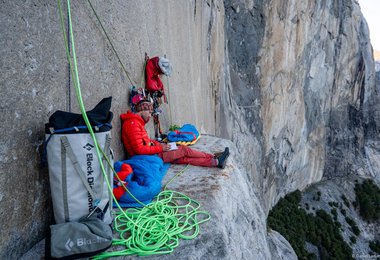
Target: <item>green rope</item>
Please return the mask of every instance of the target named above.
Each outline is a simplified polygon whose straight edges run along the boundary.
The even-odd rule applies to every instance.
[[[61,0],[58,0],[59,11],[61,24],[61,28],[64,36],[64,41],[66,53],[70,68],[70,70],[76,72],[74,73],[73,81],[79,106],[86,125],[94,142],[96,149],[97,155],[101,169],[106,181],[107,186],[110,191],[114,201],[117,206],[122,213],[123,210],[118,203],[112,191],[112,187],[111,186],[103,164],[102,158],[100,153],[102,153],[108,164],[115,174],[113,166],[109,160],[105,153],[102,149],[98,144],[97,139],[94,133],[91,125],[88,119],[83,102],[81,94],[77,65],[76,60],[74,39],[72,29],[71,15],[70,4],[70,0],[67,0],[68,17],[70,26],[69,27],[69,31],[71,39],[73,54],[73,61],[71,61],[71,57],[69,52],[68,43],[66,36],[64,25],[63,13],[61,5]],[[139,203],[144,206],[144,204],[134,197],[132,193],[125,187],[126,191]]]
[[[166,190],[168,185],[177,177],[187,170],[188,166],[189,168],[189,163],[188,165],[185,166],[187,167],[185,167],[177,174],[172,178],[170,179],[168,183],[164,186],[164,190]]]
[[[141,208],[132,208],[124,210],[121,208],[113,194],[112,189],[103,164],[101,152],[117,177],[117,175],[108,158],[100,147],[87,116],[84,105],[81,93],[78,69],[76,59],[75,45],[71,19],[70,0],[67,0],[67,4],[69,24],[69,32],[71,39],[72,53],[73,57],[70,56],[67,39],[65,33],[63,14],[61,6],[61,0],[58,0],[59,10],[62,30],[64,38],[66,53],[70,68],[74,75],[73,79],[78,103],[83,117],[94,143],[100,166],[108,187],[116,204],[119,209],[115,214],[115,229],[120,235],[120,239],[113,239],[113,245],[119,248],[121,245],[127,249],[111,252],[104,252],[94,257],[94,259],[101,259],[116,256],[122,256],[135,254],[140,255],[166,254],[172,252],[179,244],[179,239],[194,239],[199,233],[199,225],[210,219],[210,214],[204,211],[200,211],[200,204],[196,201],[179,192],[165,190],[158,194],[152,203],[145,205],[132,195],[128,189],[124,186],[127,192],[138,202],[145,207]],[[187,166],[179,173],[183,173]]]
[[[141,256],[165,254],[173,252],[178,245],[181,238],[187,240],[195,238],[199,233],[199,225],[210,219],[210,214],[204,211],[199,210],[200,206],[199,202],[191,199],[185,195],[178,192],[165,190],[158,194],[154,201],[150,204],[143,208],[131,208],[127,209],[123,212],[117,212],[115,219],[115,229],[120,235],[120,239],[113,239],[113,245],[117,247],[124,247],[126,249],[112,252],[103,252],[94,257],[94,259],[100,259],[119,256],[132,255],[137,255]],[[138,222],[138,225],[133,224]]]
[[[100,147],[91,125],[87,116],[81,93],[80,85],[79,76],[76,58],[75,46],[71,18],[70,0],[67,0],[67,5],[69,25],[69,32],[71,40],[72,52],[73,56],[71,61],[70,51],[69,53],[69,47],[64,26],[64,22],[63,13],[61,5],[61,0],[58,0],[58,4],[61,24],[61,29],[62,29],[65,47],[66,53],[70,68],[71,73],[74,75],[73,80],[74,85],[78,104],[83,118],[91,136],[93,140],[101,170],[104,176],[109,190],[112,192],[112,189],[110,184],[103,164],[102,157],[100,154],[100,150],[104,153]],[[113,198],[115,198],[112,193]]]

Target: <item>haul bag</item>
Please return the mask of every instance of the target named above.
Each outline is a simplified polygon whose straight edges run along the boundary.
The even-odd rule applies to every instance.
[[[85,124],[81,114],[77,114],[61,111],[56,111],[49,119],[49,123],[45,125],[46,141],[46,148],[48,163],[50,184],[54,216],[56,223],[61,223],[73,221],[78,221],[80,218],[93,215],[107,223],[111,223],[112,196],[109,190],[103,173],[100,166],[94,142]],[[111,98],[105,98],[95,108],[87,113],[95,134],[99,146],[105,153],[111,162],[113,162],[112,153],[110,146],[111,140],[111,128],[112,112],[109,111],[111,104]],[[109,180],[113,180],[113,173],[105,158],[101,158],[106,171],[106,175]]]
[[[88,218],[83,218],[76,222],[70,222],[58,224],[50,226],[50,234],[46,242],[46,252],[45,252],[47,259],[75,259],[93,256],[108,249],[112,244],[112,227],[93,216]]]

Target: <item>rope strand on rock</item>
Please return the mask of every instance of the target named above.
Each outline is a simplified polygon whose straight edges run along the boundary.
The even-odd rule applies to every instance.
[[[134,86],[136,85],[132,79],[131,78],[126,68],[122,62],[120,57],[113,44],[104,27],[97,13],[90,0],[87,0],[92,10],[93,10],[94,14],[98,21],[108,41],[120,64],[127,77],[132,85]]]

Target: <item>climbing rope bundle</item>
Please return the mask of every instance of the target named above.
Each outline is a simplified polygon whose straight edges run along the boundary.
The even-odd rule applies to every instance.
[[[130,208],[122,211],[116,212],[115,223],[115,229],[120,235],[120,239],[113,239],[113,245],[120,250],[111,252],[104,252],[94,257],[94,259],[101,259],[111,257],[129,255],[135,255],[144,256],[158,254],[165,254],[173,252],[175,248],[179,245],[179,239],[194,239],[199,233],[199,225],[211,219],[209,213],[200,210],[200,204],[183,194],[175,191],[163,190],[155,199],[152,203],[142,208]],[[120,246],[126,247],[122,250]]]

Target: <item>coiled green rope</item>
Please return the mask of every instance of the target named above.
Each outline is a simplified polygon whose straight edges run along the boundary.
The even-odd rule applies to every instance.
[[[119,256],[132,255],[138,255],[143,256],[172,253],[179,244],[179,238],[188,240],[196,237],[199,233],[199,225],[209,220],[211,217],[208,212],[200,210],[200,203],[179,192],[166,190],[167,186],[177,177],[186,171],[189,166],[188,164],[181,171],[171,178],[164,188],[164,191],[160,192],[150,204],[146,205],[133,196],[133,194],[121,183],[124,188],[143,208],[129,208],[123,211],[115,198],[115,202],[120,211],[115,212],[114,226],[114,230],[119,233],[119,239],[113,239],[113,245],[119,251],[104,252],[97,255],[92,259],[100,259]],[[110,162],[102,150],[104,156],[110,165]],[[112,168],[116,177],[120,180],[116,172]],[[122,245],[125,249],[120,249]]]
[[[62,31],[63,31],[66,52],[71,71],[74,75],[73,81],[76,91],[77,100],[83,117],[94,142],[102,172],[105,178],[108,187],[119,210],[115,213],[114,228],[120,235],[120,239],[113,239],[113,245],[118,247],[118,251],[108,252],[104,252],[92,258],[99,259],[136,254],[142,256],[157,254],[164,254],[171,253],[179,244],[179,239],[194,239],[199,233],[199,225],[210,219],[210,214],[200,210],[200,204],[181,193],[175,191],[165,190],[158,194],[153,202],[141,208],[132,208],[123,210],[117,202],[112,192],[112,188],[106,174],[102,160],[102,154],[106,159],[109,165],[114,170],[110,162],[104,152],[99,146],[86,113],[80,89],[79,75],[77,67],[73,33],[71,19],[70,0],[67,0],[69,26],[73,55],[72,62],[68,48],[68,44],[63,23],[63,14],[60,0],[58,0]],[[184,172],[188,166],[186,166],[180,173],[173,177],[165,187],[176,177]],[[119,250],[120,245],[126,248]],[[144,204],[135,198],[142,206]],[[123,187],[133,196],[125,186]]]
[[[110,252],[104,252],[97,255],[92,259],[100,259],[118,256],[133,255],[145,256],[150,255],[165,254],[173,252],[175,248],[179,245],[179,238],[186,239],[186,240],[195,238],[199,233],[199,225],[210,219],[210,214],[204,211],[199,210],[200,204],[196,201],[181,193],[164,189],[155,199],[152,203],[142,208],[130,208],[116,214],[115,221],[115,230],[120,233],[120,238],[113,240],[113,246],[122,246],[126,248],[118,251]]]

